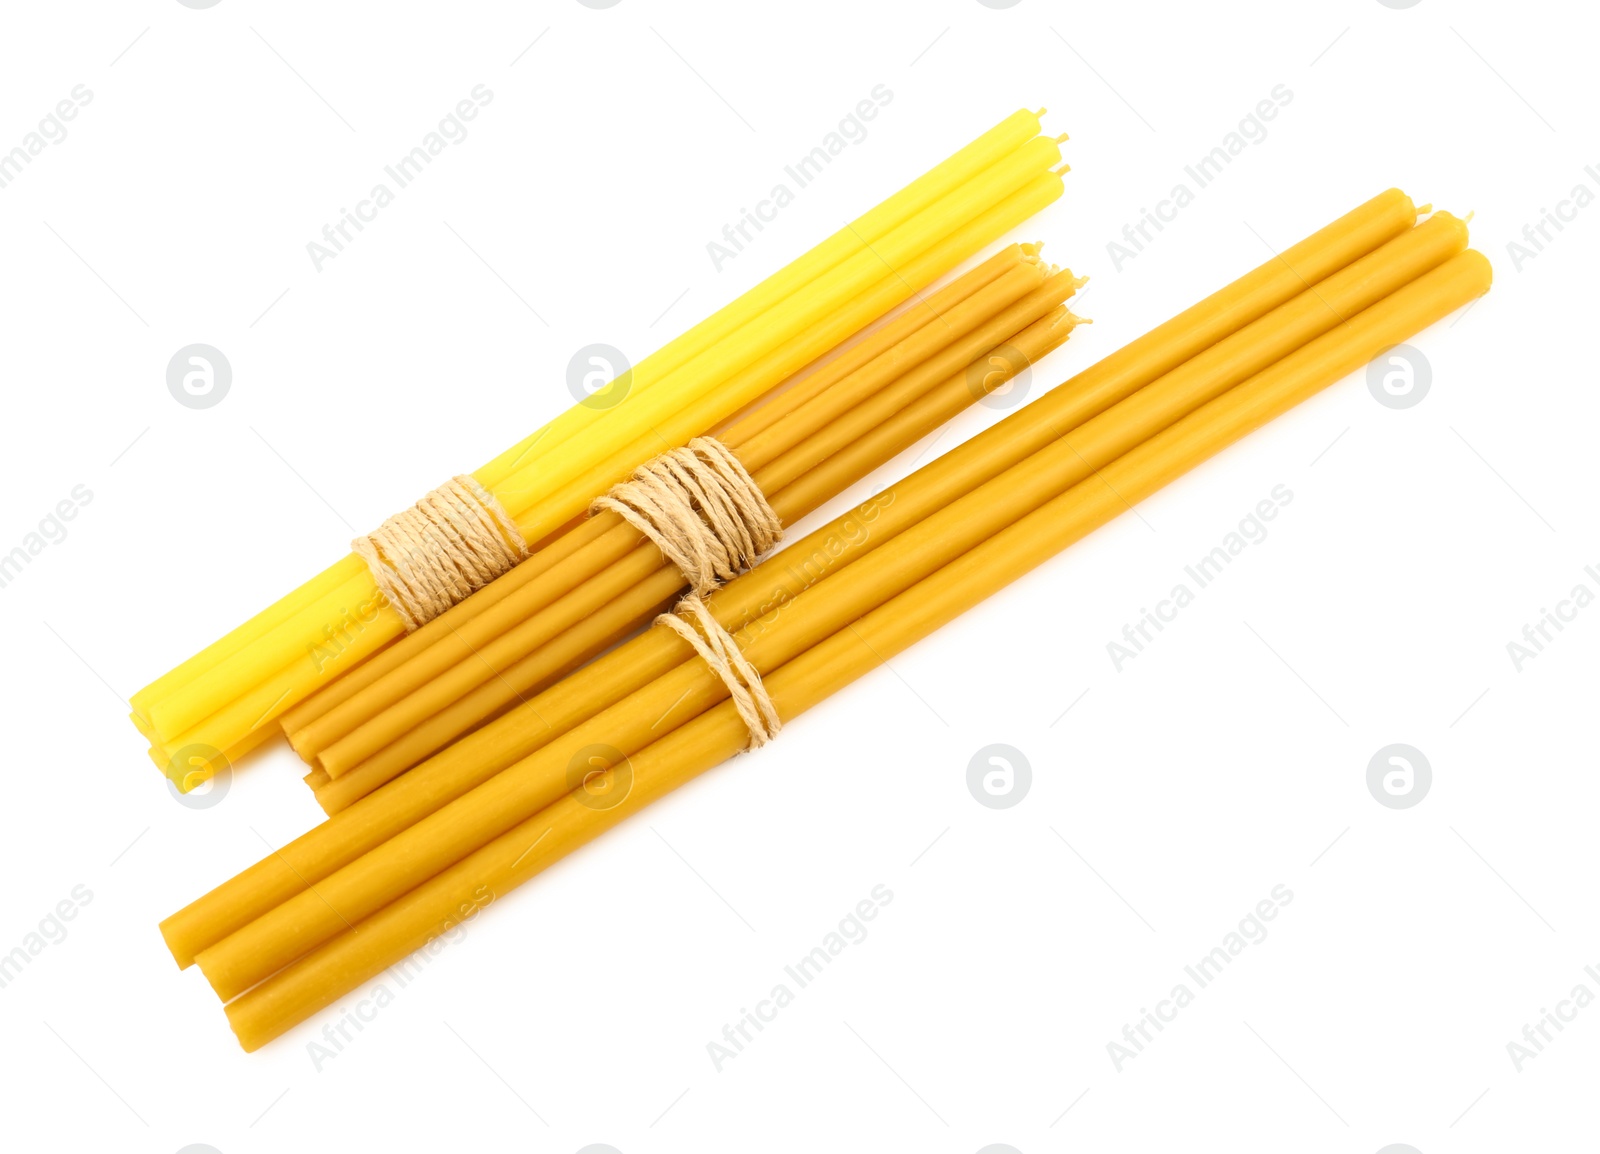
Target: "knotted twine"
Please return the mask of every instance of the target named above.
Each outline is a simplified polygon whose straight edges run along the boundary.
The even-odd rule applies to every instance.
[[[777,736],[782,726],[781,719],[756,669],[743,654],[735,640],[712,615],[709,609],[697,594],[691,593],[683,598],[673,612],[659,615],[655,622],[669,628],[690,644],[715,675],[725,684],[737,711],[749,731],[750,739],[747,749],[760,748]]]
[[[755,667],[747,660],[730,634],[716,621],[702,598],[727,580],[752,567],[782,536],[782,523],[739,458],[714,437],[696,437],[684,447],[659,456],[635,471],[632,478],[593,503],[592,509],[610,509],[650,539],[682,573],[691,589],[674,610],[655,619],[684,639],[723,683],[750,734],[749,748],[759,748],[778,734],[782,723]]]
[[[782,537],[782,523],[739,458],[713,437],[696,437],[685,446],[656,457],[591,505],[591,510],[610,509],[649,538],[682,573],[691,590],[673,612],[656,619],[685,639],[725,686],[751,736],[749,748],[759,748],[778,734],[782,723],[758,673],[701,598],[756,563]],[[457,476],[372,532],[352,542],[352,549],[365,560],[379,588],[411,632],[489,583],[529,556],[525,539],[497,499],[470,476]]]

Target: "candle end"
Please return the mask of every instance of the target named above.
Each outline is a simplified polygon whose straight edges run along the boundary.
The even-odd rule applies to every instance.
[[[1050,171],[1059,176],[1071,171],[1071,165],[1064,162],[1058,167]]]
[[[1055,137],[1055,143],[1060,143],[1067,142],[1070,138],[1068,133],[1064,132]]]
[[[1433,211],[1433,206],[1431,202],[1417,207],[1415,211],[1418,217],[1426,216]]]
[[[1047,113],[1049,108],[1042,107],[1033,114],[1037,118],[1043,118]]]

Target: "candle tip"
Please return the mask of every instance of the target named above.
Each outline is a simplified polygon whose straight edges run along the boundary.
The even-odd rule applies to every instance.
[[[1064,162],[1058,167],[1050,171],[1057,175],[1062,175],[1071,171],[1071,165]]]
[[[1463,225],[1470,224],[1475,216],[1475,210],[1468,212],[1462,219]]]
[[[1055,139],[1056,143],[1067,142],[1070,138],[1068,133],[1062,131]]]
[[[1416,212],[1419,217],[1427,215],[1433,211],[1433,206],[1431,202],[1417,207]]]
[[[1081,325],[1094,324],[1093,318],[1080,317],[1069,310],[1066,310],[1065,316],[1069,323],[1074,327]]]
[[[1047,114],[1048,108],[1042,107],[1033,114],[1037,118],[1041,118]]]

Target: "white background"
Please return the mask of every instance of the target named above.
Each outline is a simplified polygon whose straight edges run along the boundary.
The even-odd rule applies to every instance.
[[[9,149],[79,83],[94,98],[0,196],[5,334],[2,552],[80,484],[94,499],[0,596],[8,782],[0,847],[0,953],[18,945],[78,885],[93,898],[0,995],[0,1084],[9,1148],[246,1151],[458,1148],[619,1151],[1217,1149],[1329,1151],[1575,1149],[1592,1130],[1600,1009],[1588,1008],[1518,1073],[1506,1047],[1600,963],[1592,710],[1600,608],[1586,610],[1519,673],[1505,647],[1600,562],[1593,498],[1596,209],[1586,209],[1519,271],[1506,247],[1581,182],[1598,192],[1592,8],[1575,4],[1050,4],[693,3],[401,5],[145,1],[8,6],[0,36],[0,148]],[[564,366],[580,345],[605,341],[642,356],[1017,108],[1043,105],[1073,167],[1063,199],[1019,233],[1094,281],[1077,309],[1096,320],[1035,372],[1035,388],[1061,380],[1388,185],[1464,214],[1498,274],[1490,297],[1420,337],[1434,386],[1414,409],[1383,408],[1358,377],[1329,390],[791,726],[776,746],[712,772],[497,905],[320,1069],[309,1050],[334,1011],[247,1057],[198,973],[174,970],[155,922],[320,817],[283,747],[242,766],[220,805],[178,806],[148,762],[120,699],[342,554],[349,540],[451,473],[477,466],[569,404]],[[320,273],[305,247],[479,83],[494,93],[470,130]],[[705,246],[880,83],[894,101],[746,252],[717,272]],[[1121,673],[1105,648],[1278,484],[1295,494],[1269,530]],[[880,883],[895,895],[860,940],[719,1074],[705,1048]],[[1106,247],[1280,83],[1294,98],[1253,145],[1120,272]],[[1254,944],[1119,1073],[1106,1047],[1279,884],[1294,897]],[[197,340],[224,350],[235,376],[223,404],[192,412],[166,391],[167,360]],[[1434,784],[1418,806],[1392,811],[1367,792],[1368,759],[1395,741],[1425,752]],[[1026,754],[1033,787],[1012,809],[983,808],[966,789],[968,759],[997,741]],[[997,415],[977,409],[941,441],[969,436]],[[835,506],[902,474],[915,451]]]

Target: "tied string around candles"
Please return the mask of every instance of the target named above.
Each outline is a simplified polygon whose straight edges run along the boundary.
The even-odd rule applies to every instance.
[[[382,595],[396,610],[410,633],[516,566],[530,554],[518,527],[496,498],[471,476],[457,476],[424,496],[414,506],[387,519],[375,532],[353,540],[352,550],[364,559]]]
[[[782,722],[754,666],[745,658],[737,643],[713,616],[701,597],[755,564],[782,537],[782,524],[749,472],[728,448],[713,437],[697,437],[683,447],[659,456],[637,469],[631,478],[594,502],[590,510],[611,509],[651,540],[681,572],[691,589],[672,612],[659,615],[655,621],[682,637],[725,685],[750,735],[749,749],[759,748],[776,737]]]
[[[782,523],[747,470],[734,454],[714,437],[696,437],[683,447],[661,455],[639,467],[629,479],[592,503],[591,510],[612,510],[645,535],[683,575],[694,595],[701,597],[755,564],[782,536]]]
[[[760,748],[775,738],[782,727],[781,719],[755,667],[745,657],[734,639],[716,620],[698,595],[691,593],[683,598],[673,612],[659,615],[655,622],[669,628],[689,643],[716,676],[723,681],[740,716],[749,731],[750,739],[747,750]]]

